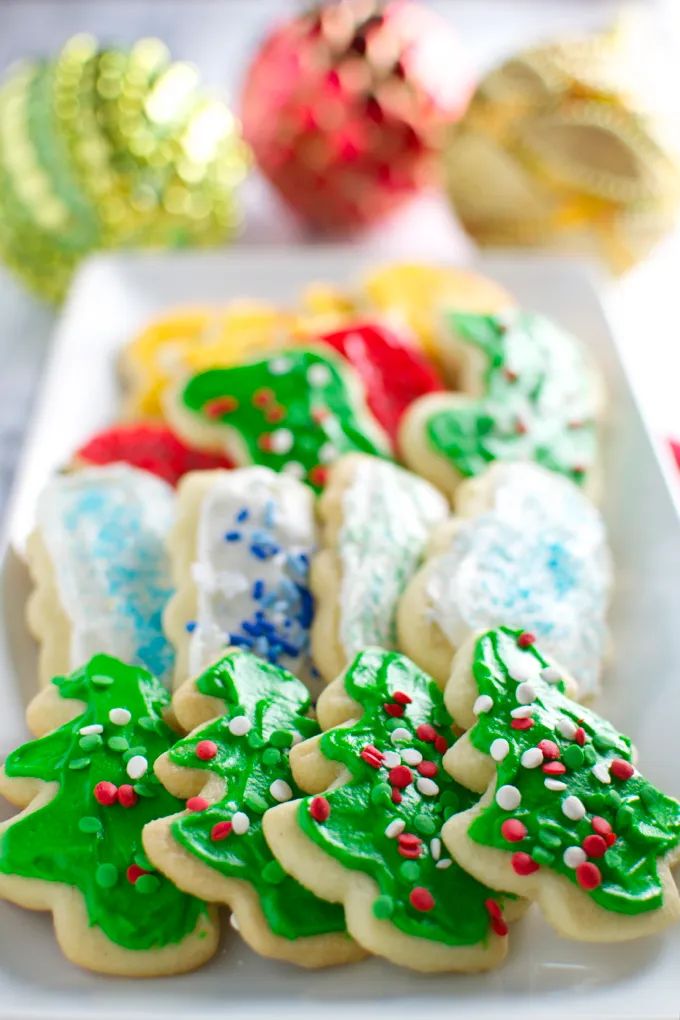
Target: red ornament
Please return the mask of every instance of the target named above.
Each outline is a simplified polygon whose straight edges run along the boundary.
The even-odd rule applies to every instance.
[[[330,815],[331,809],[328,800],[322,796],[314,796],[309,805],[309,812],[311,817],[317,822],[322,823],[326,821]]]
[[[538,747],[542,752],[545,759],[559,759],[560,755],[560,750],[557,744],[551,740],[547,739],[543,739],[538,743]]]
[[[215,824],[212,828],[210,834],[211,841],[221,841],[227,838],[230,834],[232,830],[232,823],[229,821],[223,821]]]
[[[150,872],[133,863],[127,868],[126,873],[127,880],[134,885],[138,879],[140,877],[145,874],[149,874]]]
[[[205,761],[213,760],[218,752],[218,748],[216,743],[210,740],[201,740],[196,746],[196,754],[199,759]]]
[[[512,718],[511,724],[511,728],[519,731],[527,730],[533,727],[534,723],[533,719],[529,717]]]
[[[123,784],[118,789],[118,802],[125,808],[129,808],[134,806],[138,802],[138,797],[132,786],[128,784]]]
[[[439,769],[436,763],[428,760],[422,760],[417,767],[418,772],[424,777],[428,778],[432,778],[437,775]]]
[[[607,841],[602,835],[592,834],[584,838],[582,845],[583,849],[589,857],[599,858],[603,856],[607,849]]]
[[[423,887],[416,887],[411,892],[409,896],[409,900],[411,904],[416,910],[426,912],[432,910],[435,905],[435,900],[431,893]]]
[[[416,731],[416,736],[424,742],[433,743],[437,737],[437,733],[432,725],[424,723],[417,726]]]
[[[579,726],[576,730],[573,738],[576,743],[581,746],[585,745],[587,739],[587,735],[584,729]]]
[[[440,754],[444,754],[448,748],[448,743],[445,737],[441,735],[436,735],[433,742],[435,750]]]
[[[205,798],[198,796],[190,797],[186,802],[186,806],[187,810],[194,812],[204,811],[209,806],[209,802]]]
[[[389,715],[393,717],[399,717],[403,716],[405,710],[403,705],[395,703],[385,703],[383,706],[385,712]]]
[[[412,698],[407,694],[401,691],[395,691],[392,696],[393,700],[399,704],[404,705],[410,704],[412,702]]]
[[[321,5],[280,25],[265,39],[247,73],[241,108],[244,132],[262,172],[285,199],[304,219],[325,229],[350,228],[377,221],[438,177],[439,156],[446,127],[463,115],[472,87],[461,45],[450,25],[425,5],[407,0],[343,0]]]
[[[100,781],[95,786],[93,791],[96,801],[104,806],[109,806],[115,803],[118,798],[118,789],[113,783],[105,781]]]
[[[328,467],[319,464],[312,467],[308,473],[309,480],[313,486],[323,487],[326,484],[328,475]]]
[[[601,883],[602,879],[600,869],[593,863],[589,861],[581,864],[576,868],[576,877],[579,885],[586,891],[590,891],[598,887]]]
[[[522,648],[526,648],[535,644],[536,638],[534,634],[530,632],[522,632],[517,639],[518,646]],[[522,431],[526,431],[526,427],[521,423],[517,423],[522,425]]]
[[[542,770],[545,774],[553,776],[565,774],[567,770],[562,762],[553,760],[542,765]]]
[[[506,819],[501,826],[501,833],[504,839],[509,842],[517,842],[523,840],[527,833],[527,828],[519,819]]]
[[[616,778],[623,781],[627,780],[633,775],[635,770],[632,764],[622,759],[614,759],[610,765],[610,774]]]
[[[389,781],[392,786],[401,789],[407,787],[413,780],[413,775],[410,769],[407,766],[399,765],[389,770]]]
[[[511,858],[511,863],[514,871],[521,876],[527,876],[533,873],[539,869],[540,865],[532,859],[530,855],[524,852],[518,851],[513,854]]]

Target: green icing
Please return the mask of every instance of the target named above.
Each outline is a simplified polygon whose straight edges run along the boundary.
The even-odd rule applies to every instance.
[[[276,779],[288,784],[294,797],[301,796],[290,771],[287,754],[292,743],[318,733],[318,725],[306,715],[310,708],[309,693],[300,681],[279,667],[273,666],[246,652],[234,652],[227,655],[198,678],[197,687],[202,694],[222,700],[227,713],[175,745],[170,754],[172,764],[215,774],[225,781],[225,796],[204,810],[186,814],[172,824],[172,835],[184,848],[221,875],[250,883],[256,891],[267,923],[276,935],[290,939],[346,930],[342,907],[319,899],[282,870],[265,841],[262,826],[262,813],[277,803],[269,788]],[[214,825],[231,820],[237,811],[247,815],[250,823],[246,833],[238,835],[233,831],[223,840],[210,838]],[[233,735],[229,728],[231,719],[244,715],[253,726],[246,735]],[[198,743],[209,740],[217,746],[217,756],[204,761],[195,754]]]
[[[40,738],[23,745],[8,755],[4,768],[8,777],[26,777],[58,784],[56,795],[45,805],[17,818],[0,837],[0,873],[70,885],[82,892],[90,924],[98,926],[111,941],[129,950],[147,950],[179,942],[194,930],[206,905],[182,892],[160,874],[147,876],[153,883],[128,880],[127,870],[143,851],[141,835],[146,822],[181,810],[183,804],[166,792],[153,773],[153,761],[173,744],[174,734],[162,719],[170,697],[164,686],[143,669],[127,665],[111,657],[100,654],[71,675],[53,680],[62,698],[79,700],[85,706],[75,719]],[[79,730],[94,724],[103,725],[103,736],[124,734],[135,753],[145,755],[149,765],[142,782],[147,791],[133,806],[103,805],[93,795],[98,782],[138,786],[125,772],[131,753],[112,750],[105,739],[94,743]],[[113,725],[108,716],[113,708],[126,708],[132,717],[125,726]],[[140,716],[155,720],[153,728],[139,728]]]
[[[482,396],[434,413],[425,423],[429,444],[465,477],[476,476],[495,460],[530,460],[582,484],[595,459],[597,442],[595,421],[596,399],[591,370],[575,340],[547,319],[537,314],[517,311],[508,325],[507,317],[462,313],[448,313],[446,320],[449,329],[465,344],[481,353],[486,361]]]
[[[663,898],[656,860],[680,844],[680,803],[657,790],[637,772],[622,780],[609,773],[610,783],[601,780],[613,760],[631,761],[631,741],[597,715],[566,697],[562,681],[550,683],[539,672],[548,663],[534,646],[521,650],[516,641],[521,632],[500,628],[484,634],[477,642],[472,669],[479,694],[493,698],[493,708],[479,716],[471,732],[473,746],[488,755],[494,739],[505,738],[511,747],[506,757],[496,764],[496,790],[505,785],[515,786],[522,796],[519,808],[506,812],[494,800],[483,809],[468,831],[471,838],[482,844],[532,856],[535,861],[578,884],[578,872],[562,860],[566,847],[580,847],[586,837],[593,835],[593,816],[608,821],[617,837],[602,856],[589,856],[587,860],[599,869],[602,883],[587,893],[602,908],[624,914],[638,914],[661,907]],[[566,790],[546,789],[543,765],[531,768],[521,765],[522,754],[547,738],[559,747],[559,760],[568,771],[551,779],[566,783]],[[511,711],[518,708],[518,681],[512,677],[530,675],[534,696],[531,728],[520,730],[511,727]],[[509,843],[501,833],[501,824],[508,818],[519,819],[528,830],[524,840]],[[573,821],[561,809],[569,796],[578,798],[587,809],[584,818]],[[586,733],[582,747],[573,736],[574,725]],[[564,719],[569,736],[563,735]]]
[[[404,933],[453,946],[470,945],[485,941],[490,931],[490,918],[484,902],[497,895],[463,871],[448,855],[440,840],[441,827],[450,816],[470,807],[475,798],[447,774],[442,767],[442,752],[454,739],[441,694],[434,682],[402,654],[372,648],[357,655],[345,675],[345,690],[364,710],[360,721],[324,732],[320,748],[326,758],[343,763],[352,777],[344,784],[323,794],[331,809],[327,820],[318,823],[310,812],[312,796],[300,801],[297,821],[308,838],[348,869],[365,872],[375,881],[379,892],[372,909],[378,918],[387,918]],[[393,803],[389,765],[375,768],[360,755],[367,746],[390,754],[406,752],[406,761],[414,750],[437,766],[435,795],[424,795],[414,784],[422,778],[416,766],[409,765],[413,780],[401,791],[401,803]],[[398,837],[385,834],[394,821],[404,821],[404,833],[422,838],[417,859],[400,854]],[[418,910],[409,901],[414,889],[426,889],[435,901],[431,910]],[[395,691],[410,697],[401,716],[390,716],[383,706],[394,703]],[[433,727],[440,740],[439,747],[416,734],[421,725]]]
[[[366,412],[361,406],[338,359],[303,348],[291,348],[249,363],[204,371],[195,375],[186,383],[180,398],[183,407],[201,418],[236,431],[250,461],[276,470],[294,473],[318,490],[323,487],[326,463],[348,452],[360,451],[377,455],[388,455],[388,449]]]

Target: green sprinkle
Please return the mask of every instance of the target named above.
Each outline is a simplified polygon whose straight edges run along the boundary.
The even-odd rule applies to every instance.
[[[371,789],[370,798],[373,805],[380,806],[388,806],[392,804],[392,790],[388,783],[379,783]]]
[[[429,816],[423,813],[421,813],[414,818],[414,826],[417,832],[425,836],[433,835],[437,827],[433,819]]]
[[[577,744],[570,744],[563,752],[562,757],[565,765],[571,769],[576,769],[582,766],[584,761],[584,753],[581,747]]]
[[[139,876],[134,885],[136,891],[143,895],[149,895],[157,892],[160,887],[160,880],[154,875],[147,874]]]
[[[148,783],[141,782],[133,784],[133,789],[141,798],[150,798],[156,796],[158,790]]]
[[[606,794],[607,806],[613,809],[618,810],[622,802],[622,799],[620,795],[617,791],[612,789]]]
[[[270,743],[276,748],[290,748],[293,744],[293,735],[290,731],[278,729],[272,732],[270,739]]]
[[[134,747],[129,747],[123,756],[123,760],[126,764],[133,756],[140,755],[148,758],[147,750],[145,746],[136,746]]]
[[[538,840],[545,847],[549,849],[556,849],[560,847],[561,843],[560,837],[556,832],[552,832],[542,827],[538,833]]]
[[[91,759],[86,757],[73,759],[69,763],[69,768],[72,770],[81,770],[85,769],[89,767],[91,763]]]
[[[618,742],[615,738],[610,737],[603,733],[596,733],[593,734],[592,740],[596,749],[602,751],[616,749]]]
[[[605,793],[586,794],[582,798],[588,809],[594,813],[602,813],[608,810],[610,806],[609,794]]]
[[[266,742],[253,728],[247,735],[246,740],[249,746],[254,749],[259,749],[266,746]]]
[[[544,846],[538,846],[533,847],[531,854],[532,858],[539,864],[544,865],[551,865],[555,863],[555,854],[550,850]]]
[[[264,797],[255,792],[253,792],[246,795],[244,799],[244,804],[254,812],[262,815],[270,806]]]
[[[102,688],[106,688],[112,686],[114,682],[113,678],[108,676],[99,674],[95,674],[90,678],[91,682],[94,686]]]
[[[387,919],[392,916],[394,909],[394,902],[391,896],[381,895],[374,901],[372,909],[375,917],[379,919]]]
[[[417,880],[420,873],[420,869],[418,865],[415,861],[405,861],[399,868],[400,873],[406,882],[412,882]]]
[[[146,716],[138,718],[138,725],[143,729],[147,731],[157,732],[159,728],[158,721],[151,717]]]
[[[446,808],[458,808],[460,803],[459,796],[454,790],[447,790],[442,793],[438,799],[441,805]]]
[[[268,766],[275,766],[279,764],[281,760],[281,752],[274,747],[270,747],[265,750],[262,755],[262,763]]]
[[[79,747],[85,751],[91,751],[103,744],[102,737],[98,734],[86,734],[79,739]]]
[[[261,872],[262,878],[267,882],[271,884],[279,884],[286,877],[286,873],[278,862],[279,861],[272,860],[265,865]]]
[[[133,862],[146,871],[152,871],[154,870],[153,866],[144,852],[140,850],[133,855]]]
[[[624,803],[618,808],[615,821],[615,830],[619,832],[625,831],[629,829],[635,816],[635,812],[632,807]]]
[[[583,749],[584,759],[586,763],[591,766],[595,764],[597,760],[597,754],[595,749],[591,744],[587,744]]]
[[[118,878],[118,872],[115,866],[110,863],[103,863],[98,866],[95,873],[95,881],[101,888],[108,889],[112,888],[117,884]]]
[[[125,737],[119,735],[108,738],[107,745],[113,752],[126,752],[129,748],[129,742]]]
[[[92,816],[83,816],[78,823],[78,827],[81,832],[91,834],[100,832],[102,829],[102,824],[99,818]]]

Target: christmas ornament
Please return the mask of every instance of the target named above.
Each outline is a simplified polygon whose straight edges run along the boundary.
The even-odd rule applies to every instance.
[[[443,128],[463,113],[471,88],[460,43],[447,23],[423,6],[403,0],[382,4],[372,0],[339,0],[292,19],[274,30],[261,46],[248,72],[242,102],[244,133],[264,174],[292,207],[310,222],[327,229],[351,227],[377,220],[435,178]]]
[[[174,247],[220,243],[238,224],[233,191],[245,172],[244,150],[233,117],[223,103],[199,90],[196,70],[186,63],[171,62],[165,46],[156,39],[141,39],[130,50],[100,49],[90,36],[76,36],[55,59],[24,63],[11,72],[0,92],[0,255],[33,290],[52,300],[62,299],[78,262],[91,250],[124,246]]]
[[[622,31],[555,43],[521,52],[488,74],[480,84],[462,121],[450,130],[444,161],[449,196],[464,225],[480,243],[494,245],[557,244],[570,247],[595,246],[617,272],[639,259],[674,222],[680,195],[679,165],[658,123],[645,111],[641,98],[628,86],[633,62]]]

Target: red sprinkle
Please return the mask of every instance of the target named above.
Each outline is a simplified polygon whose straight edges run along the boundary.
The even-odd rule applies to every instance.
[[[534,645],[536,641],[536,637],[533,633],[529,632],[522,632],[517,639],[517,643],[519,647],[524,648]]]
[[[573,738],[576,743],[581,746],[585,745],[587,738],[586,732],[582,727],[578,727],[575,732]]]
[[[412,698],[407,694],[401,691],[395,691],[392,696],[394,701],[402,705],[406,705],[412,703]]]
[[[398,845],[419,846],[422,842],[421,838],[412,833],[403,832],[398,835],[397,839]]]
[[[382,766],[384,755],[373,745],[368,744],[364,747],[360,753],[360,757],[373,768],[378,769]]]
[[[265,416],[266,420],[271,423],[276,423],[284,419],[287,413],[284,407],[278,405],[272,407],[266,411]]]
[[[400,804],[403,798],[401,792],[395,787],[393,786],[391,796],[392,802],[396,804]]]
[[[554,776],[565,774],[567,770],[564,764],[561,762],[553,760],[542,765],[542,770],[545,774]]]
[[[585,837],[581,845],[583,849],[589,857],[598,858],[602,857],[605,853],[607,848],[607,842],[602,835],[592,834]]]
[[[516,381],[518,377],[516,372],[507,367],[505,367],[503,371],[506,379],[511,382]]]
[[[232,821],[223,821],[215,824],[212,828],[210,834],[211,841],[221,841],[227,838],[230,834],[232,830]]]
[[[402,789],[408,786],[413,780],[413,774],[410,768],[402,764],[390,769],[388,776],[390,784],[398,789]]]
[[[444,754],[448,748],[448,743],[445,737],[440,735],[436,735],[434,741],[434,746],[436,751],[441,754]]]
[[[309,470],[308,475],[309,481],[314,485],[322,487],[326,484],[328,476],[328,468],[323,465],[317,465]]]
[[[409,901],[414,908],[420,911],[427,912],[434,908],[435,901],[431,893],[423,887],[415,887],[411,892],[409,896]]]
[[[118,789],[118,802],[125,808],[129,808],[133,806],[137,803],[138,797],[131,785],[127,784],[123,784]]]
[[[608,847],[614,844],[617,840],[617,836],[615,832],[610,832],[604,837]]]
[[[576,869],[576,878],[579,884],[584,890],[589,891],[598,887],[601,883],[602,879],[600,869],[593,863],[588,861],[579,865]]]
[[[610,773],[617,779],[624,781],[630,778],[634,773],[634,768],[632,764],[622,759],[617,758],[612,761],[610,765]]]
[[[326,798],[322,796],[314,796],[309,805],[309,813],[314,820],[320,823],[325,822],[328,818],[331,812],[330,804]]]
[[[272,442],[270,433],[264,433],[258,437],[257,441],[259,448],[265,452],[270,452],[272,448]]]
[[[134,885],[138,879],[140,877],[145,874],[150,874],[150,872],[133,863],[127,868],[126,875],[128,881]]]
[[[509,842],[518,842],[525,838],[527,831],[526,827],[519,819],[506,819],[501,826],[501,833],[504,839]]]
[[[269,388],[261,388],[253,393],[252,400],[253,405],[257,407],[264,407],[275,401],[276,398],[273,390]]]
[[[422,723],[416,729],[416,736],[423,741],[433,743],[437,737],[437,734],[434,728],[430,724]]]
[[[527,730],[533,727],[534,723],[533,719],[529,717],[518,718],[512,719],[511,724],[511,728],[517,730]]]
[[[385,703],[383,706],[384,711],[389,715],[393,717],[399,717],[403,716],[405,710],[403,705],[396,703]]]
[[[484,905],[491,919],[502,919],[502,912],[498,902],[490,898],[484,901]]]
[[[210,740],[202,740],[196,745],[195,752],[197,756],[200,760],[207,761],[212,759],[218,754],[218,748],[216,743]]]
[[[493,932],[499,936],[507,936],[509,930],[507,924],[503,918],[491,918],[491,927]]]
[[[233,412],[238,406],[238,400],[232,396],[225,395],[211,400],[204,405],[203,410],[207,417],[214,419]]]
[[[431,778],[438,774],[439,769],[436,763],[428,760],[421,761],[417,767],[418,772],[425,777]]]
[[[544,758],[551,759],[556,759],[560,758],[561,753],[557,744],[551,740],[547,739],[543,739],[537,744],[538,748],[542,751]]]
[[[515,426],[515,430],[518,435],[524,435],[527,431],[527,427],[523,420],[517,419]]]
[[[328,409],[324,407],[316,407],[311,410],[311,416],[313,420],[317,423],[321,422],[328,417],[329,413]]]
[[[109,806],[115,803],[118,798],[118,789],[113,783],[106,781],[100,781],[95,786],[93,791],[95,799],[101,804],[105,806]]]
[[[604,837],[613,832],[612,831],[612,826],[606,819],[600,816],[592,816],[591,825],[595,833]]]
[[[190,797],[186,802],[186,808],[190,811],[196,812],[204,810],[209,806],[209,802],[205,798],[198,796]]]
[[[511,858],[511,863],[514,871],[521,876],[526,876],[531,874],[538,870],[540,866],[528,853],[518,851],[513,854]]]

